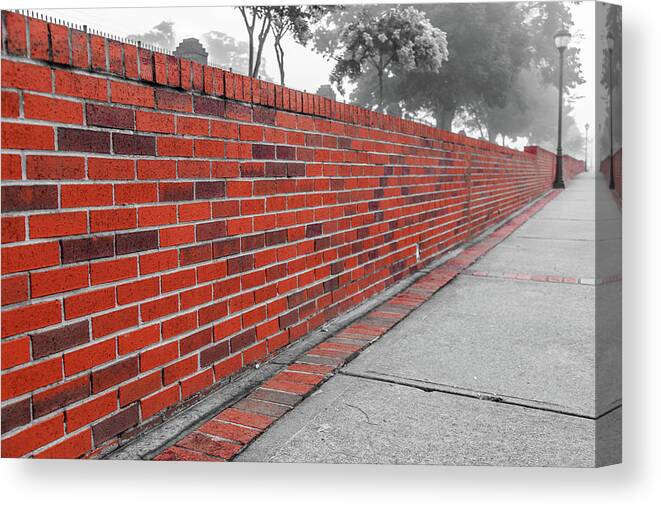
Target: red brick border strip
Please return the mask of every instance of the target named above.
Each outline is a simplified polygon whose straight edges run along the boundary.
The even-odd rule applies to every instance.
[[[297,405],[327,380],[341,367],[421,305],[430,299],[434,294],[482,256],[506,238],[559,194],[558,190],[550,192],[527,209],[481,240],[465,249],[455,257],[421,278],[406,289],[308,351],[294,362],[264,382],[242,399],[236,402],[156,456],[155,461],[227,461],[233,458],[277,420]]]

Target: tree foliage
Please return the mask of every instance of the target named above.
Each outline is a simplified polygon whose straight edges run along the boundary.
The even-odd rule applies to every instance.
[[[423,13],[412,7],[406,9],[390,8],[375,16],[370,15],[367,10],[362,10],[355,21],[348,24],[339,34],[341,51],[330,77],[331,81],[336,84],[339,90],[343,92],[343,81],[347,78],[352,81],[358,80],[367,69],[372,69],[376,74],[378,85],[378,108],[383,111],[384,97],[384,79],[398,74],[407,73],[417,69],[433,74],[439,72],[444,61],[448,59],[447,43],[445,33],[432,25]]]
[[[249,74],[249,65],[248,44],[244,41],[239,41],[231,36],[219,31],[213,31],[202,34],[202,40],[209,53],[209,57],[212,62],[223,67],[247,75]],[[273,81],[272,77],[268,75],[265,70],[262,70],[262,77],[267,80]],[[259,68],[264,69],[266,64],[266,60],[263,56]]]
[[[169,21],[162,21],[147,32],[140,34],[132,34],[128,35],[129,39],[140,41],[145,44],[153,44],[167,50],[173,50],[175,47],[174,23]]]

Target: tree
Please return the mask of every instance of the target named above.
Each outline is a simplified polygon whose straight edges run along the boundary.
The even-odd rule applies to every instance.
[[[248,34],[248,75],[252,77],[258,77],[262,58],[263,49],[272,24],[272,8],[263,6],[247,7],[241,6],[236,8],[240,11]],[[255,30],[259,25],[259,30],[256,34]],[[255,42],[255,34],[258,37]],[[256,41],[257,45],[255,49],[255,43]]]
[[[343,93],[343,80],[348,79],[356,82],[367,69],[372,69],[376,74],[378,85],[378,110],[384,111],[384,79],[399,72],[409,72],[415,69],[420,69],[432,74],[440,71],[442,64],[448,57],[447,43],[444,31],[432,26],[424,14],[411,6],[405,9],[391,8],[376,16],[371,16],[367,10],[362,10],[358,18],[343,29],[339,36],[342,49],[330,78]]]
[[[333,89],[330,84],[323,84],[321,85],[320,85],[316,92],[316,94],[330,99],[332,100],[336,100],[337,99],[335,91]]]
[[[285,74],[284,61],[285,53],[282,45],[282,41],[286,34],[291,34],[294,40],[298,43],[305,46],[312,37],[311,25],[319,21],[324,15],[328,11],[336,8],[332,6],[302,6],[294,5],[283,7],[274,7],[270,8],[270,14],[272,18],[272,30],[274,38],[274,47],[280,74],[281,85],[285,86]]]
[[[128,35],[128,39],[137,40],[145,44],[153,44],[167,50],[173,50],[175,46],[175,37],[173,27],[175,23],[168,21],[163,21],[156,25],[150,30],[141,34],[132,34]]]
[[[238,41],[234,38],[222,32],[216,31],[212,31],[202,34],[202,40],[209,53],[209,57],[211,62],[224,68],[230,68],[235,71],[249,76],[249,66],[248,43],[244,41]],[[273,81],[272,77],[262,70],[262,77],[269,81]],[[260,64],[260,68],[264,69],[266,61],[263,56]]]

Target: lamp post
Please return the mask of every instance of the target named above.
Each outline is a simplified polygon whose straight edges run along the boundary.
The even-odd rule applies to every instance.
[[[609,180],[609,189],[615,189],[615,184],[613,166],[613,96],[612,89],[613,85],[612,72],[612,55],[615,43],[614,36],[609,32],[606,38],[607,40],[609,64],[609,106],[610,128],[610,142],[609,165],[610,163],[609,172],[610,173]]]
[[[567,30],[563,29],[557,32],[554,37],[555,45],[559,52],[559,82],[558,86],[559,90],[558,121],[558,141],[556,159],[556,173],[553,188],[565,188],[565,183],[563,177],[563,165],[562,142],[562,124],[563,102],[563,78],[564,52],[568,45],[571,39],[571,34]]]
[[[587,122],[585,125],[585,157],[584,168],[584,172],[588,172],[588,135],[589,125]]]

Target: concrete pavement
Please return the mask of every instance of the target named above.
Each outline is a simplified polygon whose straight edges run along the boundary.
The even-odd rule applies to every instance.
[[[573,180],[565,191],[356,358],[308,398],[276,422],[234,459],[241,461],[355,463],[410,463],[474,465],[593,466],[620,461],[621,393],[620,382],[621,215],[601,177],[585,173]]]

